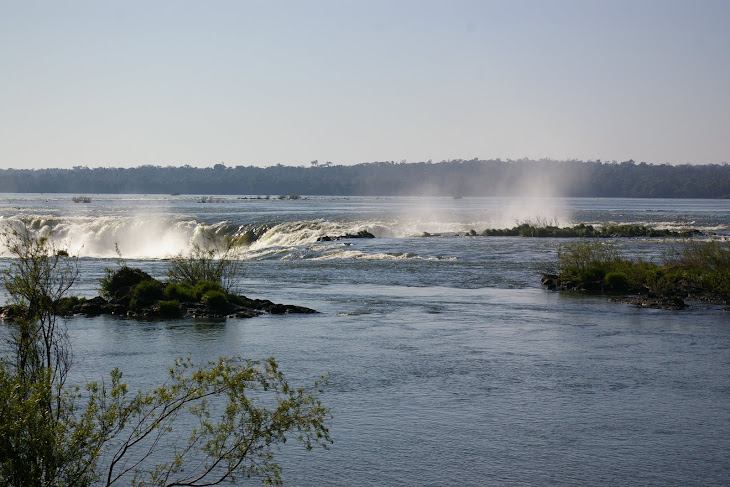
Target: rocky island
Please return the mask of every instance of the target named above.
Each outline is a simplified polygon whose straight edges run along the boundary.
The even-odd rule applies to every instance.
[[[563,246],[559,249],[557,271],[544,273],[541,280],[543,286],[552,291],[611,296],[613,301],[629,303],[639,307],[678,310],[688,307],[687,301],[698,301],[721,305],[730,304],[730,242],[715,240],[690,240],[660,264],[639,260],[626,259],[620,256],[612,244],[592,239]]]
[[[249,318],[265,314],[301,314],[316,313],[315,310],[306,307],[287,304],[279,304],[265,299],[251,299],[244,296],[226,291],[220,283],[202,280],[192,284],[185,282],[164,282],[156,279],[139,269],[122,266],[102,281],[101,295],[90,299],[80,298],[74,296],[61,298],[54,305],[55,314],[62,316],[96,316],[104,314],[109,315],[144,318],[159,317],[186,317],[212,319],[241,318]],[[14,305],[0,307],[0,318],[11,318],[14,314]]]

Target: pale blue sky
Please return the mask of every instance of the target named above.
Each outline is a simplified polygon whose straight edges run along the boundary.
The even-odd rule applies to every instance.
[[[408,161],[481,158],[632,159],[654,163],[716,163],[730,160],[730,1],[589,1],[431,1],[427,0],[215,1],[64,1],[0,0],[0,167],[136,166],[144,164],[209,166],[222,161],[229,165],[307,164],[314,159],[342,164],[385,160]]]

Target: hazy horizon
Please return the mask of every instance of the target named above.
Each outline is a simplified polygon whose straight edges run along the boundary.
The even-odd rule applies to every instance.
[[[162,168],[177,169],[183,169],[187,167],[198,169],[211,169],[220,164],[224,165],[227,169],[246,168],[264,168],[278,166],[282,166],[286,168],[298,168],[346,166],[351,166],[383,163],[406,164],[420,164],[425,163],[434,164],[449,163],[459,161],[471,162],[471,160],[457,158],[451,160],[431,161],[397,161],[390,159],[379,161],[364,161],[341,164],[334,162],[328,165],[321,161],[313,161],[287,164],[283,163],[258,164],[235,164],[222,161],[196,164],[158,164],[150,163],[131,165],[96,165],[88,164],[65,167],[0,167],[0,170],[17,170],[30,169],[40,171],[91,169],[138,169],[149,166]],[[479,159],[479,162],[488,162],[499,161],[505,163],[533,162],[538,163],[567,163],[586,164],[599,162],[605,164],[620,164],[626,162],[632,162],[636,164],[648,164],[654,166],[662,165],[679,166],[689,165],[693,166],[728,165],[728,161],[717,162],[681,163],[655,163],[630,159],[625,161],[607,160],[588,160],[566,159],[561,160],[545,158],[533,159],[529,158],[515,159]]]
[[[730,53],[730,3],[722,1],[468,1],[403,1],[219,2],[163,1],[151,3],[133,0],[122,2],[0,2],[0,39],[7,48],[0,53],[4,74],[0,81],[0,168],[136,167],[143,165],[208,167],[220,163],[230,166],[309,165],[310,160],[346,165],[374,161],[478,159],[632,160],[654,164],[721,163],[729,160]]]

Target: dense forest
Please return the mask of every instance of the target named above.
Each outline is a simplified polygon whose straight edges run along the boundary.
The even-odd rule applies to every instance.
[[[316,195],[406,195],[483,196],[525,195],[540,196],[682,198],[730,198],[730,167],[727,163],[707,165],[655,165],[630,161],[623,162],[531,160],[483,160],[474,159],[419,163],[372,162],[348,166],[312,163],[307,167],[278,165],[264,168],[249,166],[228,167],[222,163],[209,168],[145,166],[130,168],[91,168],[78,166],[71,169],[0,169],[0,192],[69,193],[125,193],[275,195],[287,194]]]

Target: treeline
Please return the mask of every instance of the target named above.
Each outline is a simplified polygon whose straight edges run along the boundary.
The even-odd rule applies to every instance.
[[[415,163],[375,162],[349,166],[313,163],[308,167],[278,165],[264,168],[249,166],[228,167],[222,163],[210,168],[145,166],[130,168],[91,168],[78,166],[72,169],[0,170],[0,192],[69,193],[151,193],[271,195],[288,194],[319,195],[403,195],[486,196],[528,195],[539,196],[674,198],[730,198],[730,167],[727,163],[707,165],[655,165],[630,161],[623,162],[531,160],[526,159],[505,161],[474,159]]]

